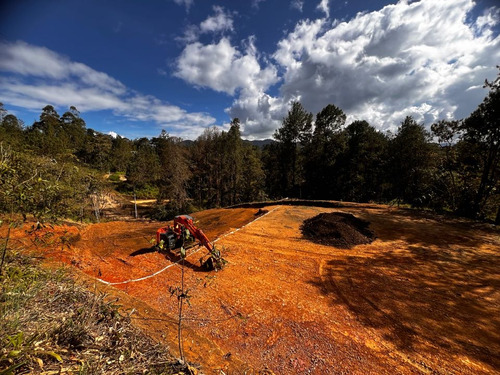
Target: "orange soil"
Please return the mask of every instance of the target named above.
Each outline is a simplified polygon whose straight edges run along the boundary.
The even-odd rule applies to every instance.
[[[191,295],[191,307],[187,308],[184,334],[187,359],[205,365],[205,373],[217,373],[216,369],[224,369],[226,374],[251,373],[266,367],[278,374],[427,374],[491,374],[500,372],[500,232],[487,226],[376,205],[349,204],[340,209],[296,206],[267,207],[269,214],[217,242],[219,248],[224,247],[228,265],[222,272],[202,272],[197,261],[204,251],[188,257],[185,279]],[[149,241],[161,223],[111,222],[79,228],[64,226],[27,236],[20,230],[14,232],[13,238],[36,246],[47,256],[73,265],[92,277],[114,282],[150,275],[177,260],[176,256],[151,251]],[[181,270],[177,265],[156,276],[142,281],[118,285],[106,289],[119,296],[124,306],[135,310],[136,322],[176,351],[176,334],[177,300],[168,293],[169,286],[179,286]],[[299,228],[303,221],[320,213],[337,211],[347,212],[370,222],[377,239],[373,243],[344,249],[315,244],[302,238]],[[209,210],[195,214],[198,224],[210,238],[214,239],[253,220],[256,209]]]

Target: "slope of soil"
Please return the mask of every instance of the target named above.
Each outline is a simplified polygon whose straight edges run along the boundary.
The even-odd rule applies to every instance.
[[[185,351],[189,360],[203,364],[207,373],[248,374],[267,367],[278,374],[497,374],[500,369],[500,231],[489,226],[377,205],[345,204],[342,210],[370,223],[370,228],[378,237],[372,243],[354,246],[349,251],[311,242],[302,236],[300,228],[304,221],[321,213],[339,212],[337,208],[305,206],[266,206],[269,212],[254,221],[256,208],[211,210],[195,214],[199,227],[224,250],[224,256],[229,263],[223,271],[207,273],[200,268],[198,260],[203,251],[189,253],[184,277],[191,296],[191,306],[186,309],[184,325]],[[148,241],[160,225],[153,223],[123,223],[117,222],[89,226],[84,228],[56,227],[51,239],[65,233],[65,241],[33,240],[33,235],[18,235],[18,240],[32,242],[44,256],[74,265],[95,280],[118,282],[139,278],[166,269],[154,277],[116,285],[112,288],[126,305],[134,311],[135,321],[175,351],[177,302],[167,290],[180,284],[181,269],[173,263],[178,260],[174,254],[153,252]]]
[[[313,241],[321,244],[330,245],[342,248],[350,248],[357,245],[371,243],[374,238],[374,234],[368,229],[369,223],[354,216],[348,213],[337,212],[335,213],[322,213],[312,218],[305,220],[301,227],[301,231],[305,237]]]

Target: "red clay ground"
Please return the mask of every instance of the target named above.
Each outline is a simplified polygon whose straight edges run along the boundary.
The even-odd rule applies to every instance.
[[[221,373],[216,369],[224,369],[226,374],[253,373],[266,367],[278,374],[490,374],[500,373],[500,232],[487,226],[382,206],[350,204],[338,209],[296,206],[267,207],[270,213],[240,230],[220,239],[216,245],[226,247],[225,258],[230,262],[223,271],[206,273],[197,266],[200,252],[187,258],[186,283],[191,290],[191,306],[186,312],[185,347],[188,359],[205,365],[205,373]],[[56,227],[54,236],[39,237],[37,248],[51,258],[73,265],[92,277],[114,282],[136,278],[154,273],[177,260],[174,256],[150,251],[149,241],[160,224],[115,222],[87,226],[81,230],[76,227]],[[176,350],[175,322],[177,301],[168,291],[169,286],[179,286],[181,268],[172,266],[155,277],[106,289],[119,296],[124,306],[135,311],[136,323]],[[322,212],[348,212],[371,223],[370,228],[377,238],[373,243],[342,249],[313,243],[303,238],[299,229],[304,220]],[[214,239],[254,219],[255,209],[223,209],[203,211],[194,215],[207,235]],[[14,234],[20,241],[25,235],[18,230]],[[64,244],[57,240],[64,233]]]

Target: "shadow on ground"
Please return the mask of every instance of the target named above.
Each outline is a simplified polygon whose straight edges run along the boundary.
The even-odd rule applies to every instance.
[[[497,302],[500,283],[498,272],[500,268],[500,255],[496,253],[483,253],[471,248],[431,250],[424,246],[411,245],[406,249],[359,256],[349,256],[327,261],[322,266],[321,277],[311,281],[336,305],[343,305],[364,325],[375,329],[382,333],[385,339],[392,343],[400,350],[422,354],[440,352],[466,355],[491,366],[496,370],[500,370],[500,316]]]
[[[144,255],[149,253],[153,253],[157,251],[156,247],[152,246],[151,247],[143,248],[137,250],[131,253],[130,256],[134,257],[140,255]]]
[[[417,244],[427,246],[434,246],[449,247],[455,245],[475,247],[487,241],[486,236],[500,236],[500,230],[492,228],[488,224],[479,223],[464,219],[435,215],[425,212],[410,210],[403,210],[389,209],[385,215],[373,214],[364,209],[361,216],[371,222],[370,229],[375,231],[376,237],[383,241],[390,241],[403,240],[411,244]],[[473,229],[479,229],[474,232]]]
[[[210,272],[206,268],[199,264],[194,263],[194,260],[190,259],[191,260],[185,260],[184,266],[196,272]],[[171,263],[180,263],[182,258],[181,258],[180,254],[175,253],[170,251],[163,251],[159,252]],[[153,246],[153,247],[142,248],[135,251],[129,255],[133,257],[147,254],[159,251]],[[200,253],[200,256],[204,254]],[[188,254],[189,257],[189,251]]]

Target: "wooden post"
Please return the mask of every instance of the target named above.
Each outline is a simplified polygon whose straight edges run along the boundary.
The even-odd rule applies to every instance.
[[[134,211],[135,217],[137,220],[138,216],[137,209],[136,197],[135,190],[134,191]]]

